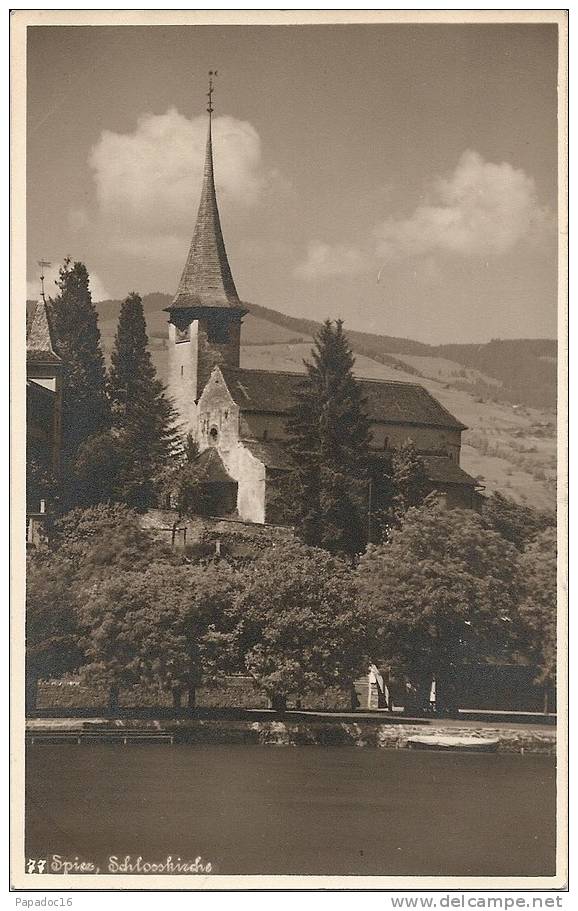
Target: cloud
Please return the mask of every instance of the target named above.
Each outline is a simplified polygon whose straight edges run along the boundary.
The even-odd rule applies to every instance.
[[[196,217],[204,165],[207,125],[205,117],[188,119],[172,108],[162,115],[147,114],[140,117],[133,132],[124,134],[104,131],[91,152],[89,162],[94,174],[100,226],[110,245],[136,256],[149,255],[162,260],[180,239],[179,256],[183,254],[182,243],[190,238]],[[216,180],[220,206],[225,210],[253,206],[259,199],[269,179],[262,165],[260,137],[251,124],[222,115],[213,120],[213,143]]]
[[[90,274],[90,288],[93,302],[112,299],[111,294],[106,289],[99,276],[94,272]]]
[[[486,162],[476,151],[465,151],[451,176],[434,180],[425,202],[406,218],[388,218],[369,230],[366,241],[357,245],[340,244],[332,245],[318,241],[310,242],[306,260],[295,267],[295,276],[308,281],[335,276],[355,275],[376,268],[381,273],[386,264],[404,259],[413,261],[415,278],[427,284],[438,284],[443,277],[439,253],[463,257],[486,257],[505,254],[523,240],[530,242],[544,237],[554,227],[554,218],[549,210],[539,204],[533,179],[507,162],[497,164]]]
[[[59,293],[56,284],[59,277],[60,262],[45,268],[44,273],[45,279],[44,284],[46,297],[54,297]],[[91,292],[92,299],[94,302],[111,299],[111,296],[106,289],[101,279],[95,272],[91,272],[87,263],[89,274],[89,285]],[[38,276],[34,279],[27,281],[27,299],[32,300],[36,300],[40,298],[40,281]]]
[[[343,244],[333,245],[317,241],[309,242],[307,255],[304,261],[296,266],[294,272],[298,278],[308,281],[314,281],[320,279],[337,276],[351,276],[365,271],[368,267],[368,259],[365,253],[354,246],[342,245]]]
[[[427,255],[439,251],[466,256],[487,256],[505,254],[524,238],[537,237],[552,226],[552,216],[547,209],[539,205],[533,179],[507,162],[496,164],[484,161],[478,153],[470,150],[463,153],[452,176],[435,180],[427,202],[419,206],[408,219],[387,219],[374,229],[378,255],[386,259]]]

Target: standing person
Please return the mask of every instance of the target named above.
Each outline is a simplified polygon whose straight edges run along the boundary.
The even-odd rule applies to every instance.
[[[435,715],[437,706],[436,703],[436,679],[434,675],[431,682],[429,697],[429,711]]]

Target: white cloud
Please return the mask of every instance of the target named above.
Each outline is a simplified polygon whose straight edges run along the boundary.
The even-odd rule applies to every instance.
[[[61,263],[57,263],[45,268],[44,273],[45,279],[44,284],[46,297],[55,297],[58,293],[56,282],[59,278],[59,272]],[[89,285],[91,292],[92,300],[95,302],[112,298],[111,297],[97,273],[91,272],[87,263],[89,274]],[[39,276],[31,280],[27,281],[27,299],[32,300],[36,300],[40,298],[40,280]]]
[[[125,134],[104,131],[90,155],[90,164],[94,173],[98,205],[98,219],[109,244],[135,255],[148,255],[163,259],[180,239],[189,240],[194,225],[202,181],[207,129],[206,117],[189,120],[172,107],[162,115],[147,114],[140,117],[134,132]],[[216,182],[220,205],[224,210],[250,206],[257,202],[268,180],[262,166],[260,137],[251,124],[224,115],[213,120],[213,143]],[[184,253],[179,243],[179,256]]]
[[[309,281],[337,276],[348,276],[358,274],[366,270],[368,266],[368,260],[366,254],[355,246],[341,245],[332,245],[318,241],[314,241],[309,243],[306,259],[295,268],[295,275],[299,278]]]
[[[507,162],[497,164],[486,162],[476,151],[465,151],[452,175],[435,181],[428,199],[407,219],[387,219],[376,227],[377,254],[385,259],[416,256],[442,251],[465,256],[485,256],[505,254],[524,238],[535,237],[551,226],[552,218],[548,210],[539,205],[533,179]]]
[[[554,220],[551,212],[539,204],[533,179],[507,162],[496,164],[487,162],[475,151],[465,151],[450,177],[435,180],[425,202],[417,207],[410,217],[400,219],[389,218],[377,225],[362,245],[330,244],[316,241],[310,242],[306,259],[295,268],[296,277],[310,281],[326,277],[354,275],[375,268],[382,272],[386,264],[403,258],[415,261],[415,277],[427,284],[438,284],[443,275],[439,260],[440,253],[471,257],[486,257],[506,253],[522,240],[535,241],[553,228]]]
[[[90,281],[90,287],[92,300],[96,302],[99,301],[112,299],[111,294],[106,289],[99,276],[95,272],[89,273]]]

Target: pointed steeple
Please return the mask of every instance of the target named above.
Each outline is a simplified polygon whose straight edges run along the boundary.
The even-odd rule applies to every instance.
[[[209,118],[202,192],[194,231],[188,255],[175,297],[169,309],[212,308],[226,308],[243,309],[237,292],[229,264],[223,239],[215,188],[212,143],[212,82],[210,82],[208,111]]]
[[[46,301],[42,299],[37,301],[26,301],[26,336],[27,362],[39,364],[39,363],[56,364],[60,363],[61,358],[56,354]]]

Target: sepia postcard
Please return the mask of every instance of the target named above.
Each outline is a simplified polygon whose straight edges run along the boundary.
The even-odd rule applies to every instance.
[[[12,587],[11,624],[12,890],[565,890],[567,886],[567,11],[310,11],[16,10],[11,13],[11,221]]]

